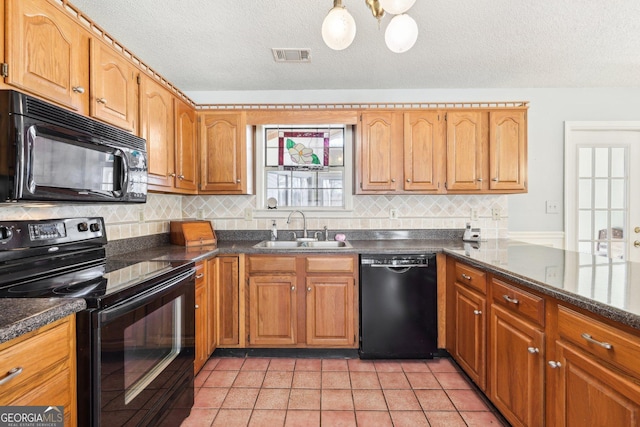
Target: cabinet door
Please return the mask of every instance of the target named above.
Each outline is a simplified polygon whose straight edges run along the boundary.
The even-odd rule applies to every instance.
[[[91,39],[91,96],[90,109],[91,116],[131,132],[136,132],[136,120],[138,115],[137,106],[138,89],[136,84],[138,71],[119,53],[97,40]]]
[[[210,356],[215,351],[217,344],[217,336],[216,329],[218,312],[216,294],[216,285],[218,270],[217,262],[215,258],[212,258],[207,261],[206,275],[207,279],[208,310],[207,341],[208,352]]]
[[[441,184],[444,188],[444,179],[445,139],[443,121],[441,117],[442,113],[434,111],[404,113],[404,190],[410,191],[439,192]]]
[[[197,124],[195,111],[192,107],[175,98],[175,151],[177,178],[175,182],[175,187],[181,190],[182,193],[195,193],[197,190],[197,181],[198,161],[196,152],[197,142]]]
[[[525,111],[510,111],[492,111],[489,115],[489,123],[490,131],[489,144],[490,190],[526,190],[527,161],[527,148],[526,139],[527,138]]]
[[[367,191],[394,191],[398,189],[399,182],[402,178],[401,163],[399,156],[402,137],[401,117],[398,113],[386,112],[378,112],[374,113],[363,113],[361,117],[360,186],[360,190]]]
[[[447,191],[480,191],[483,187],[483,171],[484,145],[482,139],[481,113],[472,111],[456,111],[447,113]]]
[[[508,312],[496,304],[492,304],[491,309],[490,362],[491,384],[489,397],[494,404],[513,426],[544,426],[544,412],[543,408],[544,398],[544,336],[542,331]]]
[[[246,142],[245,129],[246,117],[245,113],[207,113],[202,116],[201,135],[201,173],[200,190],[204,192],[227,194],[243,194],[247,192],[246,150]]]
[[[354,325],[354,290],[355,282],[353,277],[326,277],[306,276],[306,332],[308,345],[327,346],[355,346]]]
[[[170,93],[158,83],[144,75],[141,79],[140,94],[140,136],[147,140],[148,160],[148,182],[152,189],[159,186],[161,190],[171,189],[174,187],[175,172],[174,165],[173,101]]]
[[[614,370],[576,347],[556,340],[556,355],[559,365],[554,369],[550,368],[548,372],[553,387],[549,387],[556,396],[551,401],[555,403],[555,407],[549,409],[554,411],[555,426],[623,427],[639,426],[640,420],[640,384],[629,376]]]
[[[196,279],[195,294],[195,350],[194,373],[198,373],[207,360],[209,355],[207,342],[208,334],[208,299],[206,281],[202,280]]]
[[[296,293],[296,276],[254,276],[249,278],[249,343],[254,346],[267,345],[291,345],[296,344],[297,340],[296,334],[297,328],[296,318],[297,314]]]
[[[8,0],[6,4],[7,29],[6,34],[6,61],[9,67],[6,83],[20,88],[83,114],[88,114],[89,85],[89,38],[82,28],[57,7],[41,0]]]
[[[455,345],[454,356],[456,360],[469,376],[482,390],[486,390],[486,298],[456,283],[454,296],[455,306]]]
[[[216,288],[217,314],[217,341],[218,345],[224,347],[240,345],[240,306],[239,273],[239,261],[237,256],[225,256],[216,258],[217,264]]]

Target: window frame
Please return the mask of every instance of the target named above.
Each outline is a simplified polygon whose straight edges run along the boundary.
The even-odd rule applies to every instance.
[[[305,212],[313,212],[315,217],[349,217],[353,211],[353,184],[354,164],[353,159],[355,126],[341,123],[325,124],[284,124],[265,124],[256,126],[254,138],[255,142],[255,156],[256,204],[254,216],[266,218],[287,217],[293,210],[301,210]],[[310,207],[284,207],[280,206],[276,209],[267,209],[266,173],[267,169],[265,165],[265,129],[276,127],[291,129],[303,129],[316,128],[320,129],[330,127],[344,129],[344,155],[343,167],[331,167],[335,170],[343,169],[343,183],[344,207]]]

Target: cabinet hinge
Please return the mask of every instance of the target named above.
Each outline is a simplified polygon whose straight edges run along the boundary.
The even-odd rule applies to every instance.
[[[247,342],[250,342],[250,335],[248,335],[247,338]]]
[[[447,182],[445,182],[444,185],[445,189],[449,189],[447,187]]]
[[[0,75],[5,78],[8,77],[8,64],[6,63],[2,63],[0,66]]]
[[[444,120],[447,121],[447,113],[445,113],[444,116]]]
[[[361,181],[360,184],[360,188],[363,189],[363,186]]]
[[[139,86],[141,83],[141,79],[140,75],[137,75],[136,77],[136,81]]]

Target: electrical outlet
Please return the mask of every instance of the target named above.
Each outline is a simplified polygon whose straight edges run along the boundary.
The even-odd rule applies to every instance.
[[[143,223],[145,220],[144,210],[140,210],[139,213],[139,218],[138,218],[140,223]]]
[[[204,214],[203,209],[200,208],[196,210],[196,219],[198,219],[200,220],[204,218]]]
[[[559,212],[559,203],[556,201],[547,200],[549,201],[546,201],[546,213],[549,214],[558,214]]]
[[[491,209],[492,215],[492,219],[497,221],[501,219],[501,210],[499,207],[495,207]]]
[[[475,221],[479,220],[478,219],[478,210],[474,208],[471,208],[470,213],[470,220]]]
[[[389,210],[389,219],[398,219],[398,210],[394,208],[393,208]]]
[[[247,221],[252,221],[253,219],[253,209],[251,208],[245,208],[244,213],[244,219]]]

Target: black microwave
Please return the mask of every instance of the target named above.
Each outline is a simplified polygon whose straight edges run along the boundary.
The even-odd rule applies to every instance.
[[[87,118],[41,100],[12,90],[0,90],[0,202],[98,202],[145,203],[147,195],[147,153],[145,140],[118,128]]]

